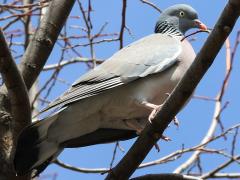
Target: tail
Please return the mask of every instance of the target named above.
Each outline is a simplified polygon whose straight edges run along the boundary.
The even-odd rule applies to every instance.
[[[19,137],[15,154],[14,161],[15,170],[18,176],[19,175],[23,175],[29,172],[31,172],[31,170],[35,169],[36,171],[34,176],[35,176],[42,172],[48,165],[51,161],[61,150],[56,142],[51,142],[47,137],[47,132],[49,127],[52,123],[57,118],[57,114],[53,116],[48,118],[48,119],[34,123],[23,130]]]

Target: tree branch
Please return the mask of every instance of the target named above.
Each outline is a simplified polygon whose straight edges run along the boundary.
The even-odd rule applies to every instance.
[[[30,105],[27,90],[23,80],[13,59],[9,50],[2,31],[0,29],[0,50],[1,48],[0,55],[0,71],[7,89],[9,95],[11,106],[11,110],[13,118],[14,122],[15,120],[15,125],[16,135],[18,134],[20,130],[31,122],[31,118]],[[4,91],[3,87],[1,90]]]
[[[160,13],[162,13],[161,9],[156,6],[156,5],[151,2],[150,2],[147,0],[140,0],[141,2],[147,4],[156,10]]]
[[[118,48],[122,49],[123,47],[123,42],[124,30],[126,27],[126,12],[127,4],[127,0],[122,0],[122,4],[123,2],[122,7],[122,22],[119,35],[120,47]]]
[[[74,171],[84,173],[104,173],[110,170],[107,168],[94,168],[96,169],[81,168],[77,167],[64,163],[57,159],[57,160],[54,161],[54,163],[60,166],[60,167],[68,169]]]
[[[1,126],[7,125],[7,128],[1,128],[0,139],[0,144],[1,156],[0,161],[2,165],[0,172],[0,179],[3,179],[2,174],[8,172],[13,172],[13,168],[11,164],[14,153],[15,146],[18,135],[22,128],[31,123],[31,116],[30,105],[28,97],[27,89],[25,85],[22,77],[18,70],[18,69],[12,57],[9,49],[4,37],[2,30],[0,28],[0,70],[5,86],[2,86],[0,94],[1,96],[5,96],[5,94],[10,101],[10,107],[5,106],[1,107],[1,115],[0,122],[1,120]],[[14,179],[14,173],[7,173],[7,177],[10,179]],[[10,109],[11,115],[7,115],[10,112],[2,111],[5,107]],[[23,179],[28,179],[28,175],[21,178]],[[1,105],[5,103],[3,101],[1,98]]]
[[[92,62],[92,59],[90,58],[78,57],[74,57],[76,58],[73,58],[69,60],[65,60],[60,62],[61,63],[46,65],[44,66],[43,71],[54,70],[57,68],[63,68],[65,66],[77,63],[85,63]],[[99,59],[96,59],[96,64],[100,64],[104,61],[103,60]]]
[[[168,125],[177,113],[189,98],[193,92],[197,85],[201,79],[213,62],[217,54],[221,48],[225,40],[232,30],[235,23],[239,16],[240,10],[240,1],[236,0],[230,0],[224,9],[222,14],[209,37],[200,52],[195,59],[195,60],[171,95],[167,99],[163,106],[154,119],[153,118],[152,124],[147,124],[147,125],[137,140],[128,152],[115,168],[112,169],[112,170],[106,178],[107,180],[112,179],[128,179],[136,169],[159,139]]]
[[[192,176],[184,175],[176,174],[172,174],[168,173],[170,174],[148,174],[146,175],[133,178],[130,180],[200,180],[199,178]]]
[[[237,157],[234,157],[226,162],[222,164],[215,169],[210,172],[207,173],[202,175],[201,178],[205,179],[210,178],[215,175],[215,174],[229,165],[236,160],[239,160],[240,158],[240,156],[235,156]]]
[[[20,70],[28,90],[29,90],[40,73],[50,54],[56,41],[59,34],[69,14],[74,4],[75,0],[53,0],[50,5],[47,12],[45,17],[42,20],[39,27],[30,43],[29,44],[23,57],[20,64]]]
[[[240,178],[240,173],[216,173],[218,174],[214,174],[214,175],[210,177],[213,178],[218,178],[216,179],[224,178],[225,180],[225,178],[229,179],[233,178],[231,179],[235,179]]]

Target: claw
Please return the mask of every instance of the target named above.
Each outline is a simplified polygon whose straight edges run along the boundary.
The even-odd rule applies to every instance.
[[[180,123],[179,122],[178,118],[175,116],[173,120],[175,126],[176,124],[177,127],[178,128]]]
[[[149,116],[148,119],[149,122],[152,123],[152,121],[156,115],[158,111],[159,111],[162,106],[163,105],[155,105],[155,106]]]
[[[148,109],[152,111],[151,112],[148,118],[148,120],[151,124],[152,122],[152,121],[156,115],[156,114],[160,109],[162,106],[163,105],[156,105],[146,101],[144,101],[138,102],[137,100],[138,105],[139,105]]]
[[[170,96],[170,93],[164,93],[168,96]]]
[[[171,139],[169,137],[162,135],[161,139],[162,139],[166,141],[171,141]]]
[[[160,152],[160,148],[158,144],[156,142],[155,145],[154,145],[157,151]]]
[[[152,121],[156,115],[156,114],[158,111],[158,109],[156,108],[154,109],[153,109],[148,118],[148,120],[151,124],[152,122]]]
[[[171,139],[169,137],[162,135],[161,139],[162,139],[166,141],[171,141]],[[157,151],[160,152],[160,148],[158,144],[156,142],[154,145]]]

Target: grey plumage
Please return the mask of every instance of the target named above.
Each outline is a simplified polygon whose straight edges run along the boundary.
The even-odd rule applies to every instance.
[[[62,106],[91,96],[96,95],[103,92],[108,89],[111,89],[118,86],[125,85],[137,79],[145,77],[151,74],[159,73],[163,71],[171,66],[178,61],[176,58],[181,52],[181,45],[179,41],[166,35],[158,34],[152,34],[126,47],[119,51],[106,61],[106,62],[85,74],[73,84],[71,89],[61,96],[55,101],[48,106],[48,109],[52,108],[58,105]]]
[[[143,38],[133,43],[119,51],[106,61],[94,69],[79,78],[68,91],[50,104],[44,111],[54,108],[61,107],[58,112],[26,128],[19,137],[15,158],[14,160],[16,172],[21,175],[28,172],[33,169],[37,170],[36,174],[40,173],[65,147],[80,147],[89,145],[114,141],[120,139],[128,139],[134,137],[146,124],[147,118],[151,116],[155,109],[161,105],[182,77],[187,69],[191,64],[195,57],[194,51],[187,40],[181,41],[182,37],[186,30],[196,27],[203,28],[204,26],[197,18],[196,12],[192,7],[182,4],[170,7],[162,13],[156,25],[155,30],[156,33]],[[180,14],[184,11],[184,15]],[[24,159],[28,156],[28,160]]]

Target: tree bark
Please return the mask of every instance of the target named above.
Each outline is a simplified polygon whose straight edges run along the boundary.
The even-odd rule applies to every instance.
[[[4,85],[0,89],[0,180],[29,180],[31,175],[22,176],[20,177],[15,175],[13,164],[14,155],[17,138],[21,130],[31,122],[31,117],[29,101],[27,92],[33,84],[42,70],[50,54],[64,24],[74,4],[75,0],[53,0],[45,16],[42,20],[38,29],[29,43],[25,52],[20,65],[20,73],[10,53],[2,32],[0,32],[0,71],[3,78]]]
[[[31,120],[31,116],[30,107],[27,90],[23,80],[13,59],[7,44],[4,38],[2,31],[0,29],[0,70],[3,80],[4,84],[1,88],[0,95],[0,162],[1,166],[0,171],[0,179],[6,180],[11,179],[11,180],[18,179],[23,179],[21,180],[29,179],[29,175],[24,176],[20,178],[16,178],[13,166],[13,161],[15,146],[18,134],[24,126],[30,124]]]

